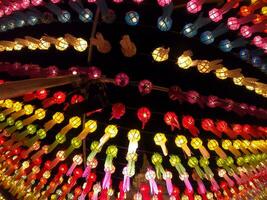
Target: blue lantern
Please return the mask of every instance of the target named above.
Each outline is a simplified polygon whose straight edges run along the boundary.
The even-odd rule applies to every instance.
[[[90,11],[92,10],[90,10],[86,8],[86,9],[83,10],[79,15],[79,19],[85,23],[90,22],[92,21],[93,17],[93,13]]]
[[[20,19],[16,20],[16,27],[23,27],[26,23],[24,19]]]
[[[194,37],[197,33],[197,30],[194,24],[190,23],[186,24],[183,28],[183,33],[186,37],[190,38]]]
[[[131,26],[136,26],[139,22],[139,14],[137,12],[133,11],[130,11],[126,13],[125,18],[126,23]]]
[[[243,60],[245,61],[249,60],[250,56],[250,53],[248,49],[241,49],[239,53],[239,57]]]
[[[59,15],[58,16],[58,20],[63,23],[65,23],[69,21],[71,17],[71,15],[68,11],[64,10],[61,11],[63,12]]]
[[[220,50],[224,52],[230,52],[231,51],[233,47],[231,43],[232,42],[227,39],[220,41],[219,46]]]
[[[158,20],[157,27],[162,31],[169,31],[171,29],[172,25],[172,19],[169,17],[162,17],[162,16],[158,18]]]
[[[253,56],[251,60],[252,65],[255,67],[261,67],[262,63],[262,59],[258,56]]]
[[[200,37],[201,42],[207,45],[208,45],[214,42],[214,40],[215,40],[213,35],[212,32],[208,31],[206,31],[202,33]]]
[[[38,18],[36,16],[32,15],[28,17],[27,22],[29,25],[33,26],[37,24],[38,22]]]

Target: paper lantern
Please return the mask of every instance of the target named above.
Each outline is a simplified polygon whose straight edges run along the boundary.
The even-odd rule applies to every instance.
[[[125,18],[126,23],[131,26],[136,26],[139,22],[139,14],[137,12],[133,11],[130,11],[126,13]]]
[[[215,39],[212,33],[213,32],[207,31],[206,31],[202,33],[200,37],[200,41],[205,44],[207,45],[213,43]]]
[[[240,15],[244,17],[245,16],[247,16],[251,14],[251,10],[249,6],[241,6],[240,9]]]
[[[31,4],[35,6],[39,6],[40,5],[43,3],[43,0],[31,0]]]
[[[186,154],[189,158],[190,157],[192,153],[191,152],[191,151],[187,145],[187,141],[186,137],[182,135],[178,135],[177,137],[176,135],[175,142],[176,146],[182,148],[182,149]]]
[[[154,141],[156,145],[160,146],[164,155],[165,156],[169,155],[168,154],[168,151],[166,145],[165,145],[167,141],[167,139],[164,133],[156,133],[156,135],[154,137]]]
[[[188,52],[184,52],[180,57],[178,57],[177,63],[180,68],[185,69],[189,69],[193,64],[193,62],[190,56],[193,54],[189,51],[186,51]]]
[[[171,0],[157,0],[158,4],[162,7],[164,7],[168,5],[173,1]]]
[[[169,54],[170,48],[164,49],[166,48],[160,47],[156,48],[152,53],[152,56],[155,61],[158,62],[162,62],[168,60],[169,56]]]
[[[218,142],[216,140],[212,139],[208,141],[208,145],[207,145],[209,149],[216,152],[218,156],[221,156],[219,157],[223,159],[227,158],[227,156],[224,151],[220,148]]]
[[[70,11],[69,13],[67,10],[62,10],[60,15],[58,15],[58,19],[61,23],[65,23],[70,21],[71,17]]]
[[[76,95],[78,94],[74,95],[71,97],[71,104],[75,104],[80,103],[84,101],[84,97],[81,95]]]
[[[191,38],[195,36],[196,34],[197,36],[197,29],[195,25],[191,23],[187,24],[183,27],[183,31],[182,29],[184,35],[189,38]]]
[[[220,50],[224,52],[230,52],[233,48],[231,41],[227,39],[220,41],[219,46]]]
[[[101,33],[97,32],[95,38],[91,38],[90,41],[92,45],[96,46],[98,51],[102,53],[106,53],[110,52],[112,47],[111,46],[110,42],[104,39],[103,35]]]
[[[120,119],[125,113],[125,105],[121,103],[115,103],[117,104],[113,104],[112,107],[112,115],[110,119],[116,118],[114,119]]]
[[[180,128],[180,126],[177,115],[173,112],[167,112],[164,116],[164,121],[167,125],[171,126],[172,132],[174,129],[175,128],[181,129]]]
[[[100,140],[99,144],[97,148],[100,149],[101,149],[104,144],[111,138],[113,138],[117,135],[118,131],[118,129],[116,125],[108,125],[105,129],[105,133],[100,139]]]
[[[213,8],[213,9],[209,11],[209,17],[212,21],[217,22],[221,21],[222,19],[222,14],[221,10],[217,9],[218,8]]]
[[[246,24],[244,27],[243,25],[240,29],[240,33],[243,37],[248,38],[252,36],[252,31],[251,27],[247,26]]]
[[[67,42],[63,37],[58,37],[60,38],[57,38],[55,45],[56,49],[62,51],[66,50],[68,47],[69,46]]]
[[[238,30],[240,26],[239,20],[235,17],[230,17],[229,19],[228,17],[227,24],[228,28],[231,30]]]
[[[251,60],[251,64],[255,67],[260,67],[262,64],[262,59],[258,56],[253,56]]]
[[[132,1],[138,4],[142,3],[144,0],[134,0]]]
[[[201,139],[197,137],[193,137],[195,138],[192,138],[191,142],[191,146],[195,149],[198,149],[204,158],[209,158],[210,156],[210,155],[206,148],[202,145],[203,143]]]
[[[102,73],[100,69],[96,67],[89,67],[87,73],[89,79],[99,79],[101,77]]]
[[[202,9],[202,5],[200,1],[196,0],[192,0],[188,1],[186,5],[187,11],[194,14],[198,12]]]
[[[169,17],[164,17],[162,16],[158,18],[157,25],[158,29],[160,29],[162,31],[169,31],[171,29],[172,25],[172,19]]]
[[[115,80],[115,85],[122,87],[124,87],[128,85],[129,83],[129,78],[127,74],[123,73],[120,73],[116,75]]]
[[[250,53],[248,49],[241,49],[239,53],[239,57],[243,60],[249,60],[250,56]]]
[[[152,83],[148,80],[143,80],[139,82],[138,89],[141,94],[144,95],[151,93],[151,92],[153,88],[153,87]]]
[[[195,121],[193,117],[188,115],[187,116],[183,116],[182,120],[182,124],[184,128],[188,129],[193,136],[197,136],[199,134],[199,130],[195,127]]]
[[[151,116],[151,114],[150,110],[146,107],[142,107],[138,109],[137,114],[138,118],[142,123],[142,128],[143,130],[146,124],[149,120]]]
[[[91,22],[93,19],[93,15],[92,11],[86,8],[80,12],[79,17],[80,20],[85,23]]]
[[[205,118],[207,119],[203,119],[201,123],[202,128],[206,131],[210,131],[214,134],[219,137],[221,137],[221,133],[217,130],[212,119]]]

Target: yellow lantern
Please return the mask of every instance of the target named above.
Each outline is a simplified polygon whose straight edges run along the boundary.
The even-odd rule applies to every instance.
[[[226,159],[227,157],[227,156],[224,151],[220,148],[218,142],[214,139],[212,139],[208,141],[208,145],[207,145],[210,150],[215,151],[217,155],[221,158]]]
[[[14,50],[18,51],[22,49],[23,47],[24,46],[15,41],[14,44]]]
[[[82,52],[86,50],[88,46],[88,45],[87,41],[81,38],[77,38],[76,43],[74,46],[74,49],[77,51]]]
[[[234,84],[240,86],[244,85],[243,84],[244,76],[239,76],[241,77],[234,77],[233,80]]]
[[[169,54],[170,48],[165,49],[164,47],[159,47],[157,48],[152,52],[152,56],[155,61],[157,62],[161,62],[165,61],[169,58]]]
[[[199,149],[200,152],[204,158],[209,158],[210,156],[210,155],[206,148],[204,147],[201,139],[197,137],[196,137],[192,139],[191,142],[191,146],[195,149]]]
[[[190,56],[180,55],[182,56],[178,57],[177,63],[180,68],[184,69],[188,69],[192,66],[193,62]]]
[[[186,154],[186,155],[190,157],[192,153],[191,152],[191,151],[187,145],[187,141],[186,137],[182,135],[178,135],[175,139],[175,142],[176,146],[182,148],[183,150]]]
[[[38,46],[39,49],[42,50],[48,50],[50,48],[51,44],[47,41],[45,41],[42,37],[39,41]]]
[[[64,120],[64,114],[60,112],[56,112],[52,117],[55,122],[59,124],[63,122]]]
[[[69,124],[73,127],[71,128],[78,128],[81,124],[81,118],[77,116],[73,117],[69,120]]]
[[[222,68],[216,70],[215,73],[216,77],[223,80],[226,79],[227,79],[227,73],[228,69],[226,67],[222,67]]]
[[[167,156],[168,155],[168,151],[166,146],[165,144],[167,141],[167,139],[164,133],[157,133],[154,137],[154,141],[156,145],[160,146],[163,152],[164,156]]]
[[[57,40],[55,44],[56,49],[59,49],[57,50],[63,51],[67,49],[69,45],[68,46],[68,42],[62,37],[58,37],[60,38],[57,38]]]
[[[262,7],[261,12],[263,15],[267,15],[267,6],[263,6],[265,7]]]

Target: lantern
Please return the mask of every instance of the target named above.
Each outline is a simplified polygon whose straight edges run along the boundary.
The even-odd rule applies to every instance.
[[[157,62],[161,62],[165,61],[169,58],[169,54],[170,48],[164,49],[166,48],[160,47],[156,48],[152,53],[152,56],[155,61]]]
[[[231,51],[233,47],[231,41],[227,39],[220,41],[219,46],[220,50],[224,52],[230,52]]]
[[[240,26],[239,20],[235,17],[230,17],[229,19],[228,17],[227,24],[228,28],[231,30],[238,30]]]
[[[177,63],[180,68],[185,69],[189,69],[192,65],[193,67],[193,62],[190,56],[192,55],[192,52],[191,51],[187,51],[185,52],[179,57],[178,58]]]
[[[149,120],[151,116],[151,114],[150,110],[146,107],[142,107],[138,109],[137,114],[138,118],[142,123],[142,128],[143,130],[146,124]]]
[[[241,49],[239,53],[239,57],[243,60],[249,60],[250,56],[250,53],[248,49]]]
[[[244,27],[243,25],[240,29],[240,33],[243,37],[248,38],[252,36],[252,31],[251,27],[247,26],[246,24]]]
[[[253,56],[251,60],[251,64],[255,67],[260,67],[262,64],[262,59],[258,56]]]
[[[104,144],[111,138],[113,138],[117,135],[118,131],[117,126],[115,125],[108,125],[105,129],[105,133],[101,138],[99,144],[97,148],[100,149],[101,149]]]
[[[221,133],[217,130],[212,119],[210,119],[206,118],[208,119],[203,119],[201,123],[202,128],[206,131],[210,131],[216,135],[216,136],[221,137]]]
[[[162,17],[162,16],[158,18],[157,27],[162,31],[169,31],[171,29],[172,25],[172,19],[169,17]]]
[[[84,101],[84,97],[81,95],[76,95],[78,94],[74,95],[71,97],[71,104],[75,104],[80,103]]]
[[[201,42],[207,45],[208,45],[214,42],[215,39],[212,33],[213,32],[208,31],[204,31],[206,32],[201,33],[200,40]]]
[[[209,17],[212,21],[216,22],[220,22],[218,21],[222,20],[222,14],[221,10],[217,9],[218,8],[213,8],[213,9],[209,11]]]
[[[125,113],[125,105],[121,103],[115,103],[117,104],[113,104],[112,107],[112,115],[110,119],[116,118],[114,119],[120,119]]]
[[[199,149],[200,152],[204,158],[209,158],[210,156],[210,155],[206,148],[202,145],[203,143],[201,139],[197,137],[193,138],[192,138],[191,142],[191,146],[195,149]]]
[[[184,26],[182,32],[183,30],[183,33],[186,37],[190,38],[194,37],[197,33],[197,29],[195,25],[191,23],[190,23],[188,24],[187,24]]]
[[[195,121],[193,117],[188,115],[187,116],[183,116],[182,120],[182,124],[184,128],[188,129],[193,136],[197,136],[199,134],[199,130],[195,127]]]
[[[202,6],[201,1],[195,0],[192,0],[188,1],[186,5],[187,11],[194,14],[198,12],[202,9]]]
[[[62,37],[60,37],[56,39],[56,41],[55,46],[57,50],[62,51],[66,50],[67,49],[69,45],[66,40]]]
[[[186,154],[189,158],[191,155],[191,151],[187,145],[187,140],[185,136],[181,135],[177,135],[177,137],[175,139],[175,143],[177,147],[182,148],[182,149]]]
[[[168,151],[166,145],[165,145],[167,141],[167,139],[164,133],[157,133],[154,137],[154,141],[156,145],[160,146],[164,155],[165,156],[169,155],[168,154]]]
[[[115,80],[115,85],[117,86],[124,87],[128,85],[129,83],[129,78],[127,74],[123,73],[120,73],[116,75]]]
[[[208,145],[207,145],[209,149],[216,152],[218,156],[221,156],[219,157],[225,159],[227,156],[224,151],[220,148],[218,142],[216,140],[212,139],[208,141]]]
[[[88,69],[88,73],[87,71],[88,78],[92,80],[93,79],[99,79],[101,77],[102,73],[100,69],[96,67],[92,66],[94,67],[89,67]]]
[[[250,7],[246,6],[241,6],[240,8],[240,12],[241,16],[245,17],[246,16],[250,15],[251,14],[251,10]]]
[[[172,131],[175,129],[173,128],[177,128],[180,129],[180,125],[179,124],[177,115],[173,112],[167,112],[164,116],[164,120],[167,125],[171,126]]]
[[[85,23],[91,22],[93,19],[93,15],[92,11],[86,8],[87,9],[82,10],[79,15],[79,19]]]
[[[126,13],[125,18],[126,23],[131,26],[136,26],[138,24],[139,20],[139,14],[137,12],[133,11],[130,11]]]
[[[158,4],[162,7],[164,7],[168,5],[173,1],[171,0],[157,0]]]
[[[143,95],[145,95],[151,93],[151,92],[153,88],[153,87],[152,83],[148,80],[144,80],[140,81],[138,86],[139,92]]]

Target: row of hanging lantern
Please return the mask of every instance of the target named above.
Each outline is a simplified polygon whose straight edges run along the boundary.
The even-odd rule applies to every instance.
[[[240,58],[244,60],[248,61],[254,66],[260,68],[263,72],[267,72],[266,64],[265,64],[263,59],[260,56],[265,54],[267,49],[267,44],[264,38],[261,37],[260,34],[266,32],[265,19],[266,21],[266,8],[265,4],[263,0],[258,0],[260,1],[251,2],[251,5],[247,6],[241,6],[238,15],[241,17],[229,17],[227,20],[227,27],[223,23],[211,31],[206,31],[200,34],[200,41],[205,44],[208,45],[214,42],[216,38],[224,34],[230,30],[235,31],[240,30],[239,34],[244,38],[238,38],[232,41],[225,39],[219,42],[219,48],[225,52],[229,52],[233,49],[243,47],[250,43],[254,45],[258,48],[262,49],[262,52],[258,52],[251,51],[251,57],[247,54],[243,54],[244,50],[240,50]],[[185,25],[182,31],[185,36],[190,38],[195,36],[200,28],[212,22],[218,22],[222,20],[222,16],[228,11],[232,8],[236,8],[240,5],[238,1],[227,1],[220,10],[215,8],[209,11],[209,18],[203,17],[203,14],[200,14],[197,20],[193,23],[189,23]],[[205,1],[199,0],[192,0],[187,3],[187,10],[191,13],[196,13],[200,11],[204,2]],[[251,22],[254,24],[251,26],[245,25]],[[253,39],[250,41],[247,39],[254,35]],[[255,12],[260,10],[261,14]]]
[[[205,107],[212,108],[221,108],[228,112],[234,112],[241,116],[246,115],[250,115],[260,119],[266,119],[267,115],[266,110],[262,108],[258,108],[253,105],[249,105],[245,103],[239,103],[234,101],[230,99],[223,99],[213,95],[206,96],[199,94],[196,90],[184,91],[178,86],[172,86],[169,88],[159,87],[161,88],[159,91],[168,93],[170,100],[175,101],[179,101],[180,103],[187,102],[191,104],[195,104],[200,106],[201,108]],[[6,72],[13,76],[27,76],[32,78],[45,77],[51,77],[70,74],[74,75],[78,75],[83,74],[87,75],[89,79],[97,79],[102,80],[102,73],[100,69],[96,67],[82,68],[84,67],[71,67],[67,70],[60,70],[55,66],[51,66],[46,68],[42,68],[37,65],[29,64],[23,65],[18,63],[12,64],[6,63],[2,63],[0,69],[1,72]],[[149,94],[154,90],[158,90],[158,87],[150,81],[146,79],[139,81],[138,88],[140,94],[145,95]],[[109,83],[112,83],[119,87],[124,87],[130,84],[130,80],[129,76],[125,73],[121,72],[116,75],[114,79],[110,79]],[[44,91],[36,91],[38,92],[26,94],[24,99],[28,101],[36,98],[39,99],[43,97],[46,98],[48,93]],[[72,102],[80,101],[78,97]],[[161,53],[160,56],[164,56]],[[2,85],[4,82],[2,80]]]
[[[230,70],[223,66],[222,61],[223,60],[215,60],[211,61],[205,60],[192,60],[193,53],[189,50],[184,52],[181,56],[179,56],[177,60],[177,64],[180,68],[184,69],[188,69],[194,67],[196,67],[200,73],[207,73],[214,72],[214,73],[218,79],[224,80],[228,78],[232,78],[233,79],[233,83],[238,86],[245,86],[246,89],[253,91],[257,94],[264,96],[262,97],[267,97],[267,87],[265,83],[258,82],[256,78],[246,77],[241,73],[241,69],[236,69]],[[156,48],[152,53],[152,56],[154,60],[158,62],[162,62],[168,59],[168,57],[169,49],[166,49],[162,47],[158,47],[160,48]]]
[[[21,104],[17,102],[10,107],[11,100],[5,100],[4,105],[9,107],[1,111],[8,119],[0,124],[2,130],[1,137],[1,154],[0,158],[1,166],[1,183],[3,187],[19,198],[30,199],[34,198],[41,199],[45,199],[54,193],[58,186],[61,192],[56,194],[58,199],[64,199],[76,184],[78,179],[81,178],[87,183],[79,195],[84,199],[90,191],[95,198],[106,199],[108,190],[112,189],[112,175],[116,169],[112,160],[116,157],[119,152],[117,147],[113,145],[108,146],[106,150],[107,155],[104,168],[105,174],[102,180],[97,186],[103,189],[95,191],[92,187],[97,178],[93,171],[98,166],[97,154],[101,152],[104,146],[110,139],[114,138],[119,134],[119,130],[116,125],[107,125],[103,134],[99,141],[93,141],[90,147],[91,151],[87,158],[87,165],[85,169],[78,167],[83,161],[82,157],[78,154],[73,156],[73,164],[69,167],[65,164],[61,164],[58,169],[58,174],[54,176],[52,181],[48,182],[52,172],[61,162],[66,162],[74,150],[80,148],[83,140],[88,136],[96,131],[97,127],[97,122],[93,120],[88,120],[85,124],[83,129],[77,136],[72,138],[70,146],[66,149],[57,151],[55,159],[47,160],[41,168],[42,157],[54,151],[56,147],[65,143],[67,133],[81,126],[81,118],[77,116],[71,117],[67,125],[63,126],[55,137],[55,141],[52,144],[40,146],[41,142],[46,138],[46,135],[56,124],[61,125],[65,119],[64,114],[60,112],[55,112],[50,120],[38,127],[34,125],[34,121],[46,119],[46,112],[43,108],[37,109],[30,105],[26,105],[22,108]],[[184,182],[186,190],[185,195],[194,195],[194,192],[191,181],[196,181],[198,186],[196,192],[205,199],[208,190],[202,180],[207,179],[211,184],[211,190],[218,199],[223,190],[227,197],[242,195],[239,190],[250,189],[251,184],[256,180],[258,190],[266,181],[266,140],[236,140],[232,141],[228,140],[223,140],[220,147],[219,142],[213,139],[208,140],[206,147],[201,139],[197,137],[192,138],[190,143],[194,150],[199,150],[203,157],[197,158],[193,156],[192,151],[187,144],[187,138],[183,135],[177,135],[174,142],[185,153],[187,157],[188,166],[194,170],[190,181],[188,172],[181,162],[181,158],[177,155],[170,155],[169,160],[170,164],[177,169],[180,179]],[[155,168],[155,172],[152,168],[147,169],[145,176],[149,184],[150,193],[146,194],[141,194],[144,199],[150,199],[150,195],[159,195],[159,193],[156,181],[162,179],[166,181],[166,186],[167,194],[174,199],[179,199],[179,193],[177,197],[173,197],[172,173],[164,168],[163,157],[158,152],[152,155],[151,161]],[[141,138],[141,133],[136,129],[130,129],[127,135],[129,143],[126,159],[128,163],[125,167],[122,172],[124,176],[122,183],[122,189],[118,199],[124,199],[124,195],[131,190],[131,179],[135,174],[135,164],[137,157],[138,142]],[[216,162],[219,170],[218,174],[226,185],[218,184],[211,169],[209,167],[210,152],[206,148],[207,146],[210,151],[214,151],[218,155]],[[155,144],[161,147],[164,156],[168,156],[168,150],[166,146],[167,139],[164,133],[155,133],[154,138]],[[21,120],[16,120],[26,115],[28,117]],[[226,188],[230,190],[234,189],[234,193],[226,191]],[[235,158],[235,159],[228,155],[228,150]],[[260,175],[264,180],[258,180]],[[67,182],[63,182],[68,180],[68,176],[72,178]],[[244,189],[239,189],[240,185]]]
[[[247,124],[242,125],[240,124],[234,124],[230,125],[225,121],[221,120],[217,120],[217,122],[210,118],[203,118],[201,121],[201,127],[204,131],[212,133],[215,136],[221,138],[224,133],[228,137],[233,139],[239,136],[244,139],[257,138],[264,138],[267,134],[267,127],[259,126],[254,126]],[[59,91],[55,92],[52,97],[47,97],[47,90],[40,90],[33,94],[26,94],[24,97],[25,100],[32,100],[36,96],[37,99],[42,100],[43,109],[47,109],[51,106],[65,103],[64,110],[69,104],[66,99],[66,93]],[[186,115],[181,118],[182,127],[186,129],[195,137],[199,135],[200,131],[196,126],[195,120],[191,115]],[[181,129],[179,119],[176,113],[170,111],[165,113],[163,119],[166,125],[170,126],[172,131],[176,129]],[[8,99],[9,100],[1,100],[0,105],[1,106],[9,110],[1,114],[1,118],[0,122],[7,120],[5,113],[9,113],[15,109],[22,109],[22,104],[18,102],[14,103],[12,100]],[[137,117],[142,123],[142,130],[149,121],[152,115],[152,113],[149,108],[145,107],[141,107],[137,109]],[[125,115],[126,111],[126,106],[122,103],[114,103],[112,107],[111,119],[119,119]],[[71,96],[70,103],[71,105],[83,102],[86,99],[81,95],[75,94]],[[103,109],[91,112],[86,115],[90,116],[96,112],[102,112]],[[9,118],[13,123],[14,122],[13,118]],[[6,127],[8,125],[5,123]]]

